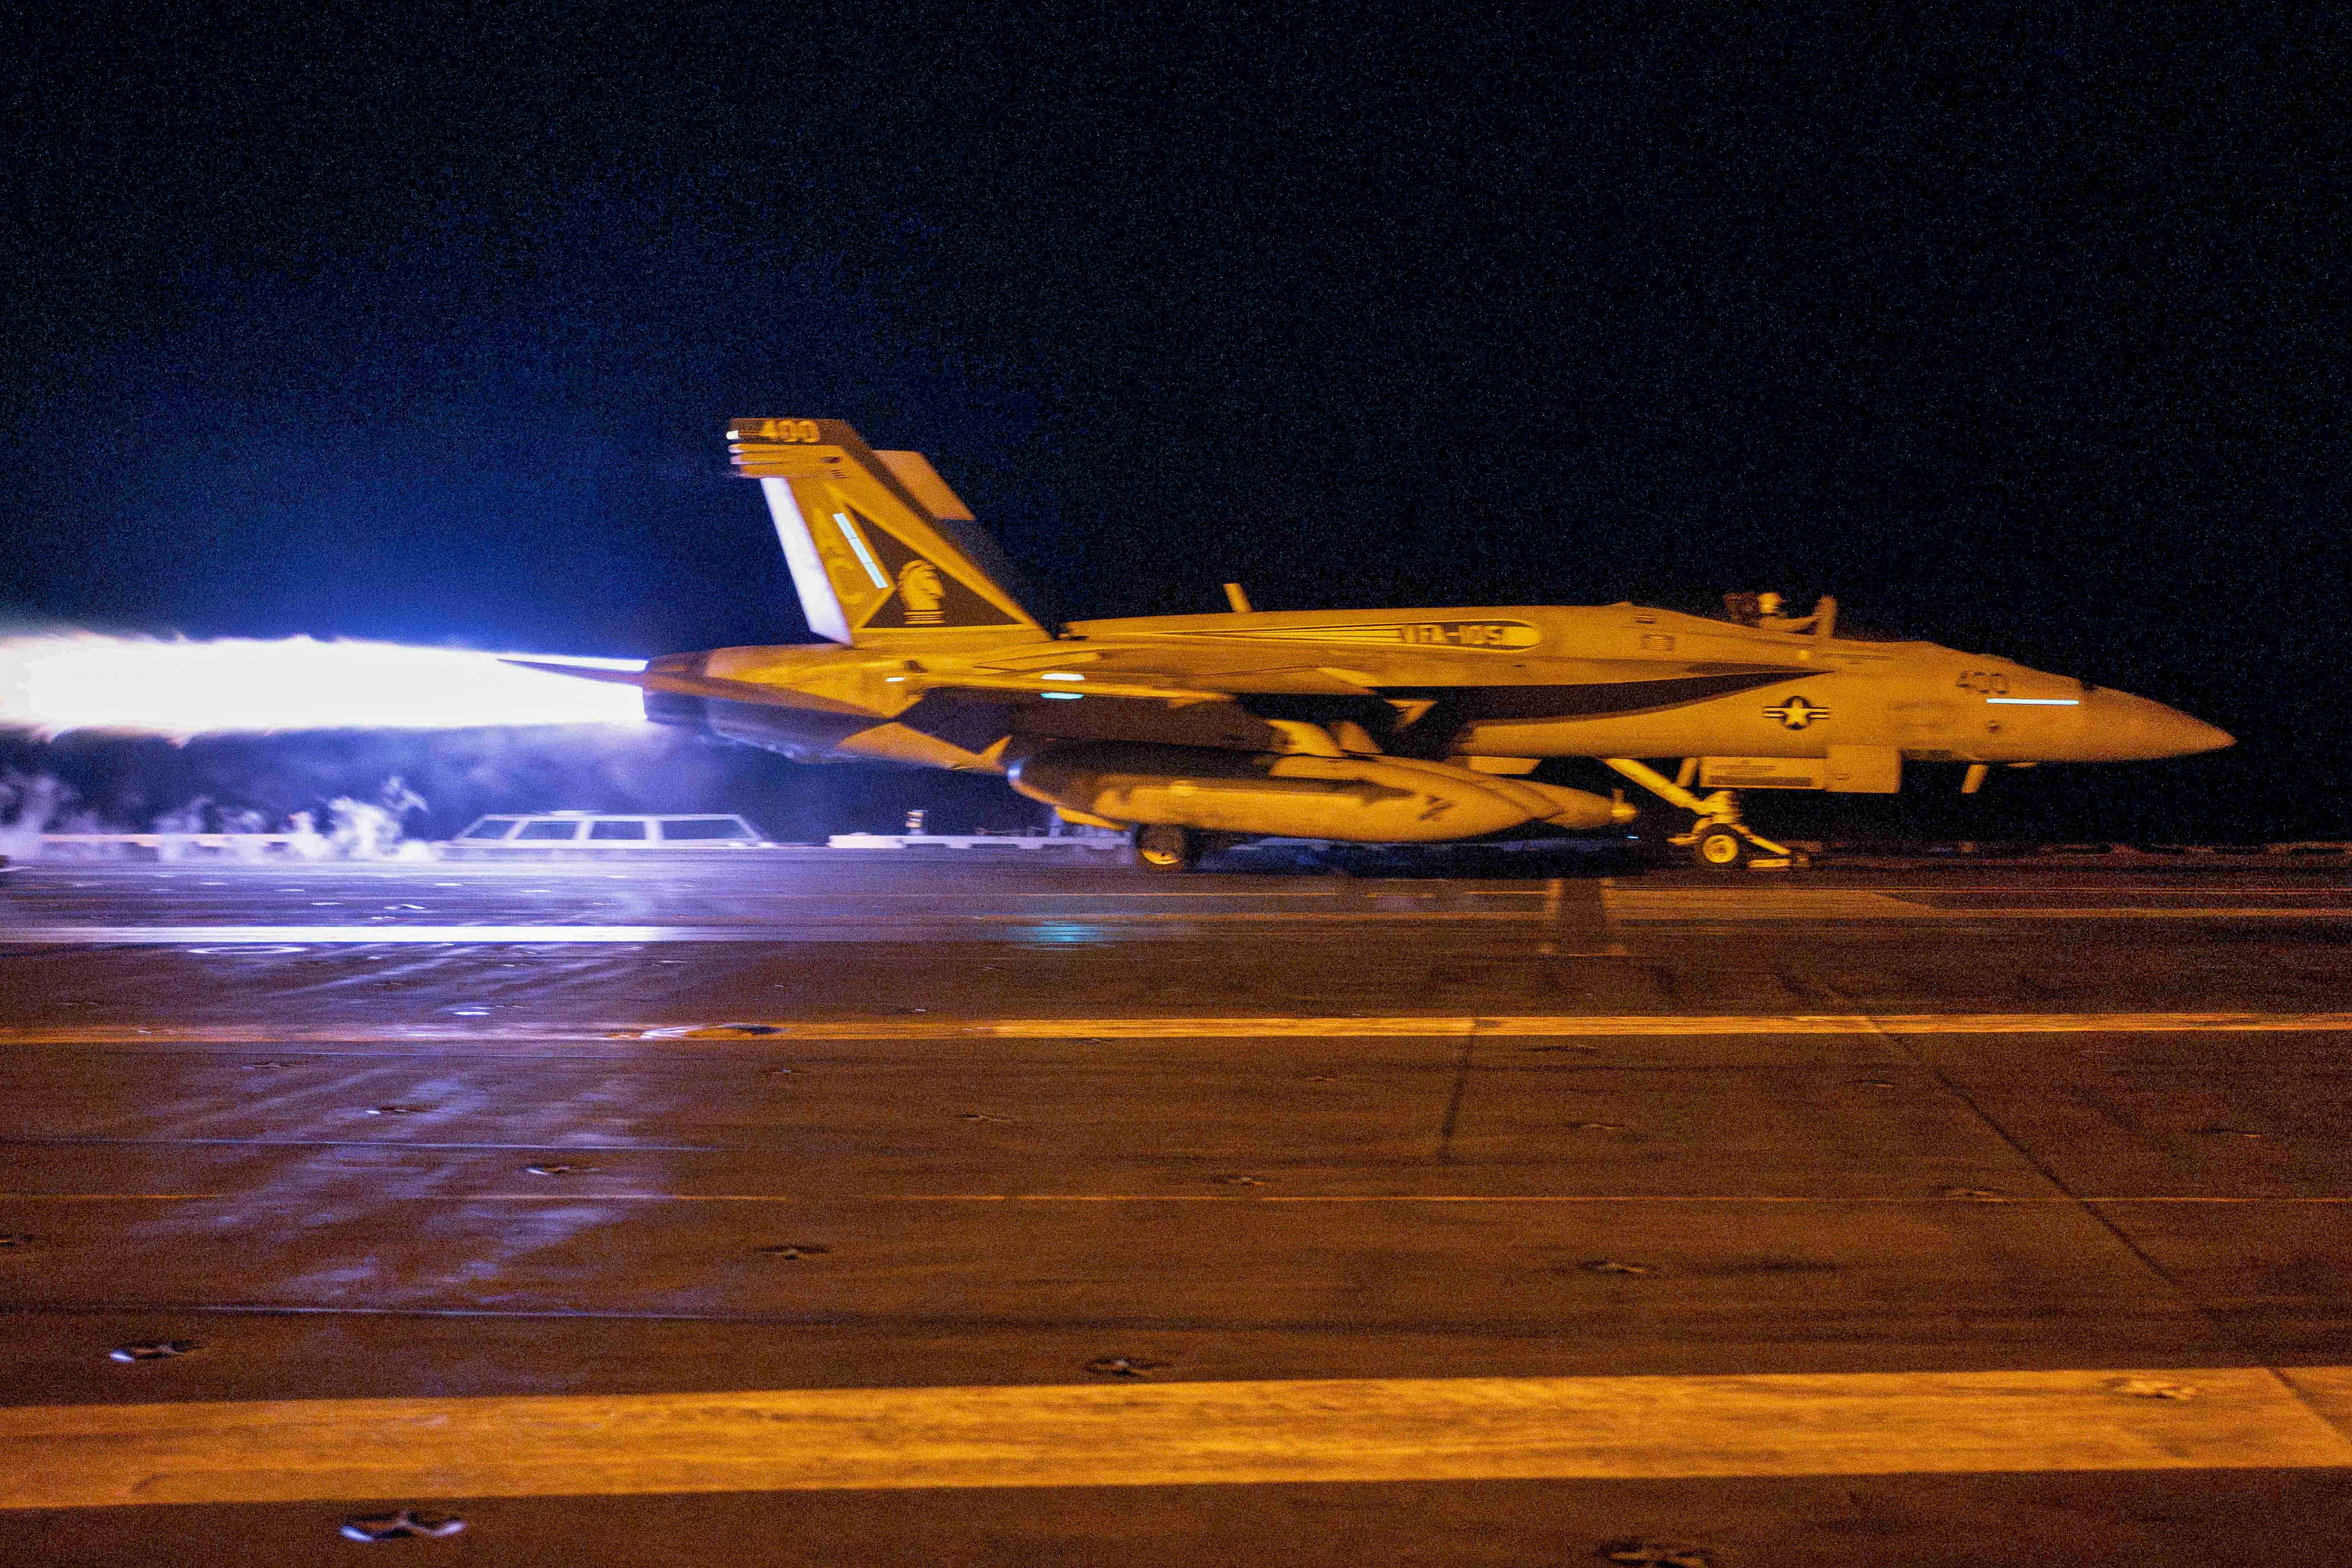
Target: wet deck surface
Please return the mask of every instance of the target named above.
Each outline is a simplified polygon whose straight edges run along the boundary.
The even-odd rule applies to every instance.
[[[1953,868],[1727,875],[1471,859],[1395,877],[1256,871],[1164,879],[1075,856],[839,852],[621,865],[33,866],[0,879],[0,1050],[6,1061],[0,1343],[0,1560],[69,1563],[326,1563],[373,1551],[446,1563],[1560,1563],[1675,1545],[1722,1564],[2352,1561],[2352,1161],[2347,970],[2352,877],[2280,865],[2113,871]],[[428,1401],[411,1468],[338,1454],[333,1418],[254,1436],[320,1401]],[[465,1520],[463,1534],[363,1548],[338,1527],[405,1507]],[[785,1401],[746,1436],[700,1449],[724,1400],[753,1393]],[[786,1396],[881,1389],[828,1427]],[[1603,1458],[1547,1447],[1639,1408]],[[1989,1386],[2017,1420],[1993,1438],[1969,1410]],[[350,1404],[354,1456],[394,1416]],[[217,1405],[168,1441],[156,1405]],[[1249,1437],[1171,1459],[1169,1432]],[[124,1363],[110,1350],[169,1341],[189,1352]]]

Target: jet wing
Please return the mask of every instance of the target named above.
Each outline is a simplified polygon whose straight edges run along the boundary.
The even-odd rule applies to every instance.
[[[1360,671],[1292,664],[1267,668],[1199,669],[1152,667],[1138,661],[1101,661],[1064,658],[1051,661],[1027,660],[994,661],[985,666],[930,673],[914,678],[929,689],[961,689],[1043,696],[1097,695],[1161,700],[1178,705],[1229,700],[1241,695],[1285,693],[1356,696],[1373,695],[1371,678]]]
[[[1253,658],[1163,647],[1072,650],[1067,646],[914,677],[927,687],[1040,694],[1100,694],[1187,703],[1267,695],[1358,697],[1491,694],[1505,706],[1567,704],[1563,710],[1605,711],[1616,707],[1651,707],[1674,699],[1679,689],[1692,699],[1810,672],[1807,667],[1766,663],[1683,662],[1624,659],[1525,659],[1502,671],[1485,656],[1359,659],[1349,663],[1303,663],[1296,647],[1284,658]]]
[[[1233,694],[1226,690],[1151,681],[1087,677],[1083,683],[1052,681],[1041,676],[990,671],[961,671],[908,678],[908,685],[926,690],[989,692],[1046,697],[1100,696],[1159,700],[1179,705],[1224,700]]]
[[[971,681],[1001,689],[1093,691],[1193,701],[1244,695],[1284,693],[1371,696],[1380,679],[1364,669],[1308,662],[1313,652],[1285,648],[1278,654],[1160,646],[1074,647],[1066,643],[1046,650],[1010,653],[930,676],[933,685]]]

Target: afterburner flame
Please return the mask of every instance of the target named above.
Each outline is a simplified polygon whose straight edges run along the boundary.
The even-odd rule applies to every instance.
[[[198,641],[114,637],[72,632],[0,638],[0,726],[55,734],[78,729],[185,736],[212,732],[257,732],[329,729],[433,729],[520,725],[642,722],[641,700],[634,688],[518,668],[491,653],[375,643],[294,639]],[[567,658],[560,662],[603,668],[638,669],[643,661]]]

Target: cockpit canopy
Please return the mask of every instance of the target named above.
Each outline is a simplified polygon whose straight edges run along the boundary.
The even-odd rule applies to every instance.
[[[1887,643],[1918,641],[1840,619],[1836,598],[1825,595],[1818,598],[1810,615],[1795,616],[1782,595],[1770,591],[1725,593],[1721,612],[1705,612],[1706,617],[1764,630],[1820,637],[1852,642]]]

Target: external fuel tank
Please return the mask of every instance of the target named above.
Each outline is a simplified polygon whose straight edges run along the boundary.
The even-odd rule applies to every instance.
[[[1279,755],[1135,743],[1053,741],[1012,760],[1007,773],[1014,788],[1030,798],[1096,818],[1247,835],[1361,842],[1430,842],[1478,837],[1540,822],[1565,828],[1591,829],[1632,820],[1633,808],[1590,793],[1486,774],[1433,762],[1384,756]]]

